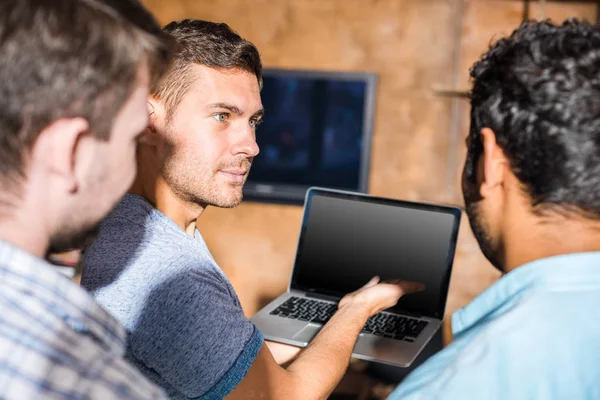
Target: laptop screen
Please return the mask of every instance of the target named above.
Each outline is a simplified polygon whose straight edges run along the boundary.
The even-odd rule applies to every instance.
[[[439,206],[312,189],[308,194],[291,285],[293,289],[311,291],[340,297],[361,287],[376,275],[384,279],[399,279],[423,282],[426,287],[424,291],[403,296],[393,310],[438,318],[443,317],[461,213],[458,208]]]

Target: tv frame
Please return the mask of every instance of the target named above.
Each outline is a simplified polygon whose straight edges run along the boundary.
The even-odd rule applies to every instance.
[[[360,156],[360,163],[358,187],[354,188],[347,188],[318,185],[327,188],[353,191],[363,193],[368,193],[369,177],[371,166],[371,154],[374,125],[374,118],[378,80],[377,74],[373,72],[361,71],[353,71],[304,69],[263,68],[263,76],[274,77],[285,77],[351,81],[362,81],[366,83],[363,115],[362,140],[362,148]],[[244,202],[255,202],[297,205],[303,205],[308,189],[315,185],[311,183],[305,184],[294,184],[252,181],[247,180],[243,189],[244,197]],[[266,110],[266,119],[270,111]]]

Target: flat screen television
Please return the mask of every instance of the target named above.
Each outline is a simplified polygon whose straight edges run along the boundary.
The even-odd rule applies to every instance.
[[[264,69],[263,74],[264,81],[261,96],[265,112],[263,123],[258,126],[256,134],[260,152],[255,158],[244,189],[244,201],[254,201],[296,204],[303,204],[307,189],[312,186],[363,192],[368,192],[368,182],[376,84],[376,75],[372,73],[342,72],[303,70]]]

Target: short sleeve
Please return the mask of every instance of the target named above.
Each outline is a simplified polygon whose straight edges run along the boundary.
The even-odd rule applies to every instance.
[[[129,342],[131,354],[140,362],[157,373],[176,390],[189,398],[210,399],[223,398],[235,388],[247,373],[264,342],[263,336],[245,315],[222,277],[214,271],[189,269],[172,277],[152,290],[130,334]]]

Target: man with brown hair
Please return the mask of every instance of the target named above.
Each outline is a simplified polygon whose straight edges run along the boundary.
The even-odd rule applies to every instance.
[[[207,206],[234,207],[242,201],[242,189],[252,161],[259,151],[255,138],[255,130],[263,115],[260,93],[262,66],[257,48],[232,31],[227,25],[195,20],[170,23],[165,30],[177,40],[181,49],[168,73],[154,85],[150,105],[150,124],[138,153],[139,173],[131,191],[102,226],[99,240],[85,252],[82,284],[91,290],[97,300],[123,323],[130,335],[128,358],[148,376],[164,387],[173,399],[199,398],[203,399],[232,398],[318,399],[327,397],[346,371],[357,336],[370,316],[395,304],[402,294],[419,289],[414,283],[378,284],[376,279],[342,300],[337,311],[308,348],[285,369],[274,360],[283,361],[278,346],[265,342],[262,335],[245,316],[232,286],[212,257],[195,223]]]
[[[0,3],[0,157],[0,327],[0,399],[136,399],[163,398],[162,391],[148,381],[124,360],[125,333],[117,321],[98,306],[86,292],[43,260],[49,248],[57,250],[74,247],[88,240],[96,225],[111,209],[131,184],[136,172],[135,157],[138,136],[148,124],[146,104],[150,81],[160,75],[171,55],[171,40],[162,33],[151,15],[136,2],[119,0],[5,0]]]

